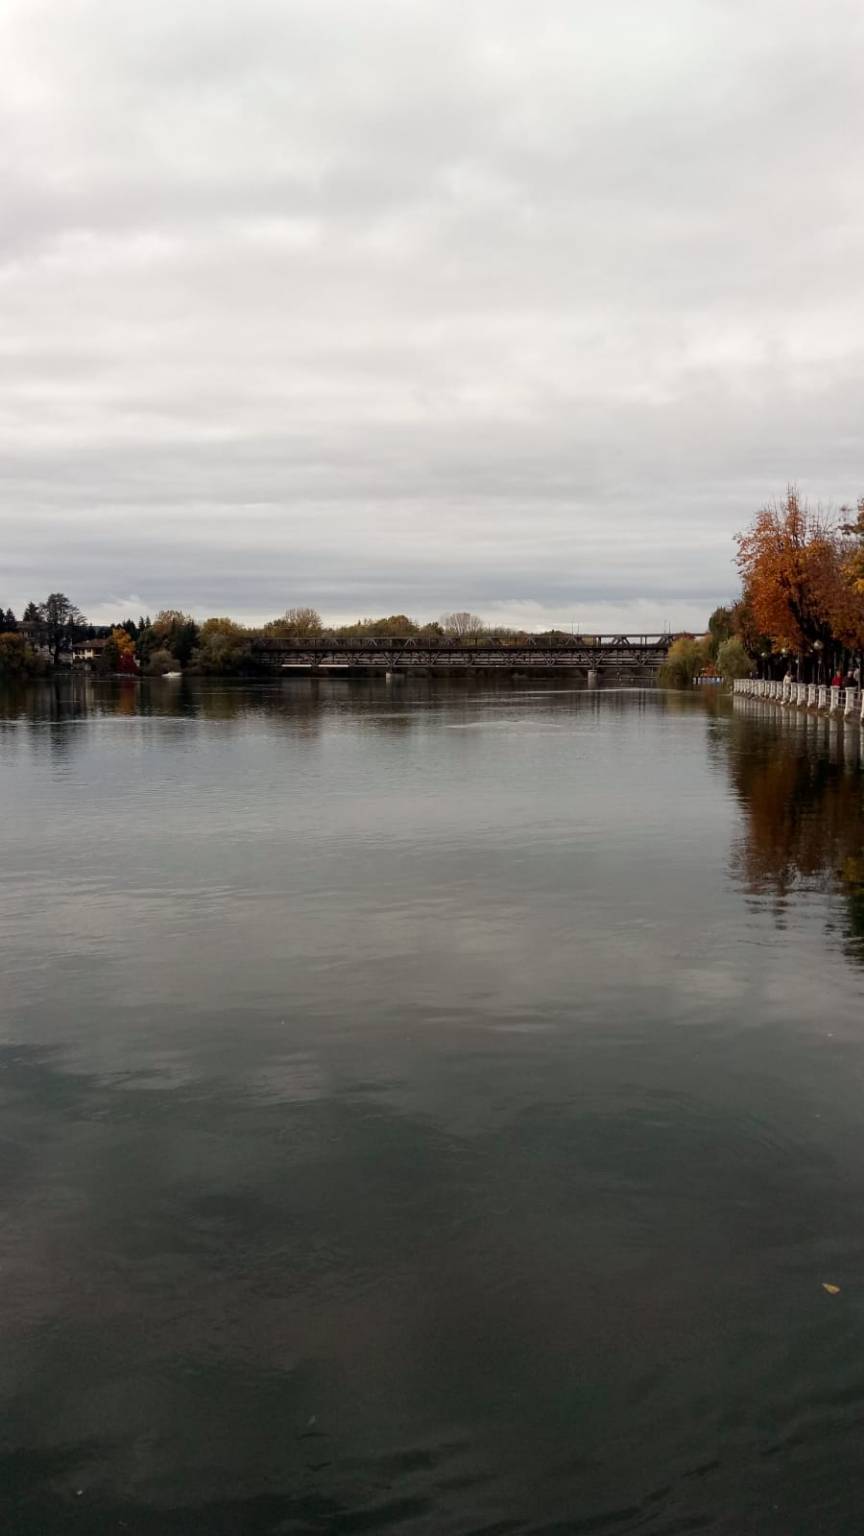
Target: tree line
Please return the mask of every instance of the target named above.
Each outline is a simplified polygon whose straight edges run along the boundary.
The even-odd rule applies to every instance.
[[[76,645],[96,638],[95,670],[107,674],[163,675],[173,672],[190,671],[211,675],[252,675],[265,665],[255,643],[269,638],[301,643],[322,639],[360,639],[371,636],[424,640],[451,638],[469,642],[491,638],[516,642],[528,639],[527,632],[487,626],[479,616],[463,609],[446,614],[436,621],[420,623],[403,614],[361,619],[351,624],[328,628],[314,607],[293,607],[263,626],[245,626],[227,617],[211,617],[199,623],[189,613],[165,609],[154,617],[128,618],[103,631],[89,624],[80,610],[64,593],[54,593],[41,604],[29,603],[19,621],[11,609],[0,609],[0,673],[9,676],[35,676],[72,653]],[[560,637],[557,631],[548,631],[546,638]]]

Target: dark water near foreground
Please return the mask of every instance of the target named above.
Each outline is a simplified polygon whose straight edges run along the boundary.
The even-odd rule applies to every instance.
[[[847,1533],[864,1524],[864,800],[859,732],[676,695],[434,685],[100,686],[80,683],[0,700],[0,1104],[0,1527],[21,1536],[118,1533],[522,1533]]]

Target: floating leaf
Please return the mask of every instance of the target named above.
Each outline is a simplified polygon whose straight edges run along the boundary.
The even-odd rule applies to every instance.
[[[831,1283],[823,1282],[822,1285],[823,1290],[832,1296],[840,1294],[840,1287]]]

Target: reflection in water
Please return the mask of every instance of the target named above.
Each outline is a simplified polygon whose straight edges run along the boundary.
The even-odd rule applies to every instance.
[[[856,1529],[864,1482],[858,1447],[864,1402],[864,1292],[861,972],[826,931],[844,894],[843,935],[856,933],[862,784],[854,739],[734,711],[725,700],[490,683],[101,684],[86,677],[4,698],[0,723],[0,949],[0,1151],[0,1501],[15,1536],[403,1531],[423,1536],[505,1533],[843,1533]]]
[[[864,797],[861,774],[861,733],[856,722],[852,727],[815,716],[786,716],[775,709],[747,707],[749,701],[739,701],[729,739],[729,764],[732,781],[746,814],[744,835],[735,850],[735,865],[751,893],[775,897],[779,910],[784,911],[792,894],[803,885],[842,897],[851,953],[864,962]]]

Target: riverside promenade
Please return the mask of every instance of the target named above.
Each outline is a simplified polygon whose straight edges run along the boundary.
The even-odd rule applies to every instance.
[[[735,697],[760,700],[790,709],[810,711],[864,726],[864,691],[854,687],[836,687],[820,684],[754,679],[737,679],[732,686]]]

